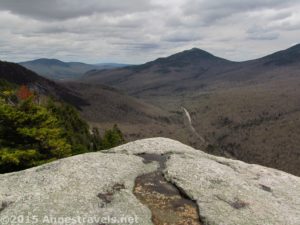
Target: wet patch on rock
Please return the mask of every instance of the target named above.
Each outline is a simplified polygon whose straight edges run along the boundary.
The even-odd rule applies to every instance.
[[[186,225],[201,225],[197,207],[196,203],[191,200],[180,191],[177,187],[170,183],[166,181],[164,177],[162,172],[165,167],[165,163],[168,157],[167,155],[147,154],[139,154],[138,156],[142,157],[145,163],[157,162],[159,165],[158,170],[154,172],[142,175],[136,178],[135,184],[134,191],[135,196],[145,205],[151,210],[152,214],[152,220],[155,225]]]
[[[115,184],[112,188],[112,190],[105,193],[100,193],[96,196],[99,198],[103,201],[103,204],[100,206],[104,207],[106,203],[107,204],[112,202],[114,193],[119,191],[123,189],[125,189],[125,188],[124,184]]]

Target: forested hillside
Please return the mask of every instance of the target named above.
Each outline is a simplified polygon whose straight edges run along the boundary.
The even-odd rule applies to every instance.
[[[1,79],[0,84],[0,173],[15,171],[28,168],[52,161],[61,158],[81,153],[96,151],[113,147],[124,142],[123,135],[116,125],[112,129],[108,130],[101,136],[96,128],[91,129],[87,123],[81,118],[75,108],[63,102],[30,90],[27,86],[23,85],[19,86]]]

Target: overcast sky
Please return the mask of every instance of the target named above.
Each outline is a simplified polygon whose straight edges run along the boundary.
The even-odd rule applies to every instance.
[[[60,59],[66,61],[81,61],[89,63],[108,62],[131,63],[136,64],[152,60],[158,57],[167,56],[176,52],[195,47],[203,49],[221,57],[238,61],[256,58],[291,46],[300,42],[300,0],[295,0],[0,0],[0,60],[15,61],[24,61],[43,57]]]

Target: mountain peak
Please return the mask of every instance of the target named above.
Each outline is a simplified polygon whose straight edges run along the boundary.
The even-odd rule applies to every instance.
[[[191,48],[193,49],[186,50],[178,53],[173,56],[178,55],[190,55],[196,57],[215,57],[215,56],[208,52],[204,50],[197,48]]]
[[[162,64],[168,66],[174,66],[176,67],[184,65],[195,64],[212,62],[216,62],[221,60],[223,61],[227,61],[227,60],[217,57],[210,53],[201,49],[197,48],[191,48],[193,49],[186,50],[175,54],[165,58],[160,58],[152,62],[151,63],[151,64],[156,63]]]
[[[206,53],[210,54],[210,53],[202,49],[195,47],[193,48],[189,49],[191,50],[186,50],[192,52],[197,52]]]

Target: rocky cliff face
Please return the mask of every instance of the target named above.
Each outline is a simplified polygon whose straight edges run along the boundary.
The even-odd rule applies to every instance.
[[[190,224],[229,225],[299,225],[300,219],[300,178],[277,170],[249,164],[238,161],[211,156],[175,141],[163,138],[152,138],[129,143],[125,145],[100,153],[91,153],[68,158],[38,167],[15,173],[0,175],[0,224],[146,224]],[[160,168],[164,181],[151,183],[148,179],[135,179],[143,174],[152,174]],[[154,196],[144,192],[150,191],[155,197],[161,210],[155,212],[152,202],[141,200],[140,196]],[[170,219],[167,215],[158,215],[164,211],[175,214]],[[193,207],[196,207],[198,216],[193,214]],[[158,160],[149,160],[152,156]],[[187,201],[194,201],[195,206]],[[178,220],[172,223],[172,219],[177,219],[178,214]],[[171,198],[173,203],[167,200]]]

